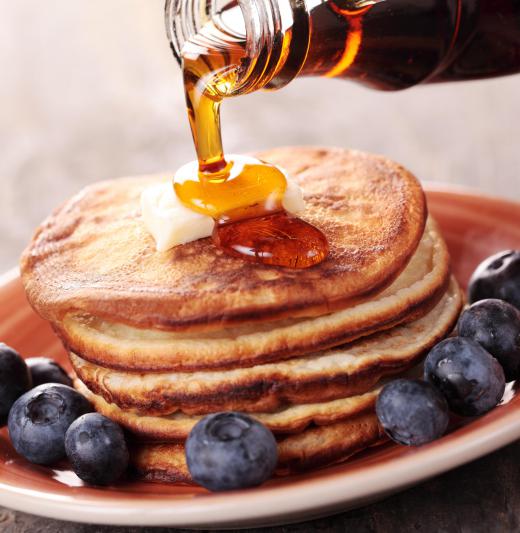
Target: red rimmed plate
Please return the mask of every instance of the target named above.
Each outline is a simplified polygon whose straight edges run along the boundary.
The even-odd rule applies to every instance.
[[[363,505],[481,456],[520,438],[520,395],[510,384],[503,404],[485,416],[470,422],[430,445],[415,449],[389,444],[360,454],[346,463],[299,476],[274,480],[259,488],[237,493],[210,494],[199,488],[155,484],[129,483],[108,489],[87,488],[67,467],[52,469],[31,465],[16,455],[9,442],[5,429],[0,432],[0,504],[15,509],[58,519],[102,524],[192,527],[242,527],[293,522]],[[465,284],[471,272],[482,259],[500,250],[520,247],[520,204],[481,195],[460,189],[443,189],[431,184],[428,194],[430,210],[440,224],[451,251],[454,272],[461,283]],[[27,356],[44,355],[66,362],[65,353],[48,325],[35,315],[26,302],[18,275],[14,271],[0,278],[0,339],[13,346]]]

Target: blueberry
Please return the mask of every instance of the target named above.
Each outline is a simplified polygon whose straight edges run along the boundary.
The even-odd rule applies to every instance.
[[[47,383],[57,383],[69,386],[72,386],[72,381],[66,372],[61,367],[58,363],[51,359],[42,357],[35,357],[25,360],[28,366],[31,374],[33,386],[38,386]]]
[[[8,415],[11,408],[15,401],[31,387],[31,378],[26,364],[20,355],[13,349],[3,343],[0,343],[0,426],[4,426],[7,422]]]
[[[74,471],[82,480],[90,484],[103,486],[112,484],[120,478],[126,470],[129,462],[129,454],[123,431],[120,426],[108,418],[97,413],[90,413],[82,416],[72,423],[65,436],[65,451]]]
[[[507,381],[512,381],[520,377],[520,312],[512,305],[501,300],[493,299],[487,299],[475,303],[460,316],[458,327],[458,332],[461,337],[470,338],[476,341],[487,351],[498,360],[502,366]]]
[[[503,395],[505,387],[505,379],[503,370],[498,361],[494,358],[474,340],[460,337],[446,339],[439,343],[431,350],[426,359],[424,369],[424,378],[434,385],[444,394],[452,411],[463,416],[475,416],[487,412],[499,403]]]
[[[447,403],[443,396],[430,384],[420,380],[399,379],[386,384],[378,396],[376,404],[376,413],[380,422],[388,436],[393,440],[401,444],[412,446],[420,446],[441,437],[446,431],[449,421],[449,411]]]
[[[194,426],[186,442],[186,455],[188,467],[194,481],[212,491],[231,490],[259,485],[272,476],[277,462],[277,445],[272,432],[259,422],[244,414],[232,412],[224,412],[206,416]]]
[[[17,452],[28,460],[36,464],[49,465],[59,460],[65,456],[65,449],[64,445],[65,433],[74,420],[86,413],[92,411],[91,405],[83,396],[70,387],[59,384],[43,384],[26,393],[15,402],[9,414],[8,422],[9,434],[13,445]]]
[[[520,251],[509,250],[497,253],[483,261],[477,268],[470,279],[469,286],[469,300],[471,304],[482,299],[494,298],[506,301],[520,309]]]

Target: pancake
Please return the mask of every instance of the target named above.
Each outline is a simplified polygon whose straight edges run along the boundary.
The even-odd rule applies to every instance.
[[[202,239],[159,253],[140,216],[139,197],[149,185],[171,180],[171,176],[147,176],[103,182],[88,187],[56,211],[37,231],[21,260],[22,277],[30,305],[53,326],[68,351],[76,374],[75,387],[91,401],[96,410],[119,423],[129,434],[133,469],[144,480],[191,483],[182,445],[195,424],[206,414],[229,410],[248,412],[275,433],[279,452],[278,473],[285,474],[335,463],[385,439],[374,411],[376,397],[389,376],[402,375],[416,365],[427,351],[453,329],[462,305],[461,291],[451,274],[448,250],[434,220],[428,219],[424,195],[418,181],[405,169],[383,157],[340,149],[284,148],[259,155],[282,166],[303,188],[307,205],[303,218],[323,231],[329,240],[330,254],[325,261],[309,269],[297,270],[250,263],[224,255],[209,239]]]
[[[349,420],[325,426],[311,427],[301,433],[284,438],[278,442],[279,461],[278,466],[278,474],[286,474],[302,471],[343,461],[368,447],[376,445],[386,440],[375,413],[369,412]],[[169,443],[146,443],[134,444],[130,451],[130,460],[134,471],[139,478],[149,481],[193,483],[186,464],[183,444],[179,442]]]
[[[189,371],[250,366],[272,361],[277,361],[338,345],[372,333],[419,318],[435,305],[445,290],[449,277],[449,257],[447,249],[435,223],[430,219],[417,250],[401,274],[389,287],[369,300],[340,311],[316,318],[287,320],[271,323],[221,329],[217,332],[192,334],[139,329],[84,315],[69,314],[54,327],[68,349],[84,359],[105,367],[147,372],[168,370]]]
[[[347,307],[361,297],[366,298],[387,286],[403,269],[416,249],[422,235],[427,213],[424,194],[416,178],[401,166],[383,157],[353,151],[310,148],[278,149],[261,155],[282,164],[304,189],[307,208],[302,217],[323,231],[329,240],[330,254],[324,262],[306,270],[295,270],[251,263],[224,255],[207,239],[200,239],[159,254],[139,214],[139,199],[143,189],[172,176],[149,176],[102,182],[89,186],[56,211],[39,227],[21,261],[22,277],[29,301],[40,315],[54,324],[60,324],[65,316],[78,313],[136,327],[173,331],[218,331],[225,325],[247,324],[290,318],[316,316]]]
[[[360,340],[349,345],[281,362],[223,371],[184,373],[159,373],[123,372],[100,367],[71,354],[71,363],[78,376],[91,391],[123,409],[149,415],[166,415],[181,411],[187,414],[201,414],[223,410],[238,410],[248,412],[273,412],[288,404],[324,402],[367,392],[384,376],[402,372],[416,362],[422,355],[451,331],[457,320],[462,304],[462,294],[456,282],[453,278],[449,288],[440,301],[428,314],[418,320]]]
[[[374,409],[375,402],[381,386],[378,386],[363,394],[326,402],[291,406],[272,413],[255,413],[254,417],[265,425],[275,433],[295,433],[303,431],[309,424],[325,425],[356,416],[370,409]],[[117,405],[108,403],[100,396],[94,394],[79,380],[75,380],[74,387],[92,403],[96,411],[110,418],[128,430],[135,436],[141,439],[166,441],[186,439],[194,426],[203,416],[192,416],[181,413],[177,413],[167,416],[139,415],[135,413],[121,410]]]

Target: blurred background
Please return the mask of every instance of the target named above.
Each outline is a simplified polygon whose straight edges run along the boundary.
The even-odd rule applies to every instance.
[[[0,222],[1,242],[0,269],[13,267],[36,225],[58,204],[83,186],[97,180],[124,175],[171,171],[194,156],[183,99],[180,71],[169,50],[163,24],[163,0],[15,0],[0,0]],[[337,145],[381,153],[409,167],[420,179],[470,186],[492,194],[520,200],[520,76],[492,80],[421,87],[395,94],[374,92],[344,81],[317,79],[298,80],[277,93],[260,93],[225,101],[223,108],[223,134],[226,151],[241,152],[289,144]]]

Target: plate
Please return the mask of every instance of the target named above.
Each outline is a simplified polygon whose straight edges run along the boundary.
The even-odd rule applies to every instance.
[[[503,404],[485,416],[468,422],[434,443],[415,449],[389,444],[359,454],[344,464],[318,470],[308,474],[273,480],[259,488],[238,492],[211,494],[199,488],[158,484],[128,483],[105,489],[86,487],[65,465],[52,469],[32,465],[16,455],[11,446],[5,429],[0,432],[0,504],[18,510],[63,520],[114,525],[168,526],[202,528],[246,527],[287,523],[309,519],[361,506],[479,457],[520,438],[520,395],[510,383]],[[451,251],[454,273],[463,285],[476,265],[484,258],[495,252],[509,248],[520,248],[520,204],[484,196],[464,190],[443,189],[430,184],[427,192],[430,210],[440,224]],[[45,355],[66,363],[66,354],[47,324],[37,317],[26,302],[21,283],[15,271],[0,278],[0,338],[27,356]]]

